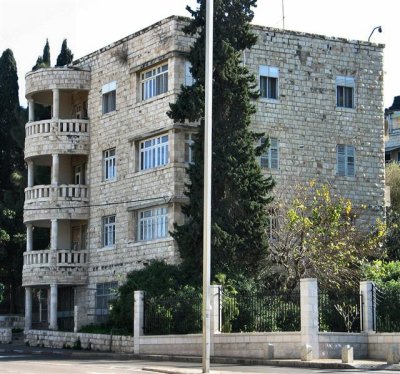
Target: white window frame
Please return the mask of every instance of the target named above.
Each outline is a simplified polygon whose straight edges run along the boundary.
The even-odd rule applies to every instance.
[[[195,133],[189,132],[187,133],[185,133],[185,144],[184,151],[185,163],[189,164],[193,163],[193,151],[192,147],[194,143],[194,138],[193,140],[194,134]]]
[[[147,100],[151,98],[162,94],[168,92],[168,63],[166,63],[142,72],[140,76],[141,80],[142,100]]]
[[[356,164],[356,150],[354,146],[350,145],[338,144],[336,154],[337,152],[337,175],[341,176],[345,176],[354,177],[356,173],[355,174]]]
[[[269,139],[270,143],[270,145],[260,157],[260,164],[261,168],[265,168],[277,170],[279,169],[279,161],[280,163],[279,154],[279,139],[270,137]],[[262,138],[261,140],[261,144],[263,144],[266,140],[266,138]]]
[[[340,108],[355,109],[355,81],[354,77],[340,76],[336,76],[336,106]]]
[[[103,180],[106,181],[112,181],[116,179],[116,148],[110,148],[110,149],[103,151]]]
[[[261,98],[277,101],[279,100],[279,68],[270,66],[260,65],[259,68],[259,76],[260,94]],[[265,89],[263,89],[264,84],[263,83],[265,80]]]
[[[168,237],[169,233],[168,228],[169,216],[168,218],[169,210],[167,206],[161,206],[159,207],[154,207],[138,211],[138,237],[137,235],[139,241],[147,241],[159,239]]]
[[[117,85],[115,81],[109,83],[102,86],[102,115],[112,112],[116,110],[116,89]]]
[[[116,216],[114,215],[110,215],[108,216],[104,216],[102,219],[102,236],[103,247],[111,247],[115,246],[116,238]]]
[[[139,171],[147,170],[166,165],[169,163],[169,134],[164,134],[157,137],[150,138],[144,140],[139,143]]]

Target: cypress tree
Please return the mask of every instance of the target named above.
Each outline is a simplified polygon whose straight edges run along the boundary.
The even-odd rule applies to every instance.
[[[49,67],[51,64],[50,52],[50,48],[49,44],[48,39],[46,39],[46,43],[43,52],[43,62],[46,67]]]
[[[263,176],[257,159],[269,144],[257,146],[262,135],[252,132],[250,128],[251,117],[255,112],[254,100],[258,97],[255,79],[241,61],[242,51],[250,48],[256,43],[256,37],[251,30],[250,23],[254,15],[252,8],[256,6],[256,0],[216,0],[214,6],[213,114],[212,204],[212,242],[211,257],[212,275],[221,272],[234,278],[244,274],[248,277],[255,276],[261,259],[265,256],[267,249],[267,237],[266,230],[268,222],[266,207],[271,200],[270,193],[274,183],[272,179]],[[183,87],[175,103],[170,105],[169,116],[176,122],[199,122],[198,134],[192,147],[194,162],[188,169],[189,181],[186,192],[190,202],[182,207],[182,211],[188,218],[184,225],[175,225],[173,236],[177,241],[184,268],[197,276],[201,275],[202,252],[203,202],[203,169],[204,123],[201,119],[204,115],[205,51],[205,0],[198,0],[199,8],[195,10],[187,7],[193,18],[184,29],[185,34],[198,37],[190,50],[189,59],[192,66],[191,71],[196,83],[188,87]]]
[[[71,51],[67,46],[67,39],[64,39],[62,45],[60,53],[57,58],[57,62],[55,66],[58,67],[64,66],[70,64],[73,60],[73,55]]]
[[[7,48],[0,57],[0,136],[2,140],[0,146],[0,282],[6,286],[6,296],[10,303],[10,308],[7,312],[16,313],[15,292],[21,284],[22,256],[24,240],[24,228],[22,223],[23,197],[23,177],[24,171],[23,148],[24,126],[26,119],[26,112],[19,107],[17,66],[12,51]]]

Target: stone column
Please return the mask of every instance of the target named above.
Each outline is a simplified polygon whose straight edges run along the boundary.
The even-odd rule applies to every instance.
[[[28,186],[26,187],[30,188],[34,186],[34,165],[32,160],[27,160],[28,172]]]
[[[31,329],[32,325],[32,288],[30,287],[25,287],[25,330],[27,330]]]
[[[27,223],[26,226],[26,247],[26,251],[29,252],[33,250],[33,225],[29,223]]]
[[[51,284],[50,287],[50,318],[49,329],[52,330],[57,330],[57,306],[58,288],[57,284]]]
[[[143,291],[135,291],[134,294],[134,353],[139,355],[140,351],[140,338],[143,334],[144,314],[144,296],[145,296]]]
[[[361,281],[360,284],[360,293],[362,296],[362,317],[361,315],[362,321],[362,332],[370,332],[374,331],[376,324],[376,312],[374,303],[375,297],[375,284],[371,281]]]
[[[50,249],[53,250],[57,250],[58,242],[58,220],[56,219],[52,219],[51,222],[51,236],[50,240],[51,242]]]
[[[215,353],[215,347],[214,334],[220,334],[220,321],[222,321],[221,311],[221,304],[222,300],[220,300],[221,294],[221,286],[217,285],[211,285],[209,289],[211,308],[210,324],[211,332],[211,338],[210,353],[212,357]]]
[[[59,155],[57,154],[53,154],[52,157],[52,173],[51,184],[54,186],[58,186],[59,178]]]
[[[59,117],[59,112],[60,102],[59,97],[60,97],[59,93],[59,89],[53,89],[53,119],[58,119]]]
[[[300,284],[301,315],[301,340],[303,348],[307,345],[311,346],[313,359],[319,359],[319,341],[318,334],[319,330],[318,315],[318,288],[317,279],[311,278],[301,279]]]
[[[34,122],[34,105],[35,105],[33,100],[31,98],[29,101],[28,99],[29,114],[28,121],[30,122]]]

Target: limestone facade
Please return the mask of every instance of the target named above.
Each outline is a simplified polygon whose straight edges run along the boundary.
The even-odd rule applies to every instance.
[[[26,96],[29,102],[29,121],[26,125],[25,158],[28,168],[24,221],[27,226],[27,250],[24,256],[23,284],[26,288],[27,326],[43,324],[52,329],[70,329],[74,305],[78,305],[82,324],[100,321],[115,287],[123,282],[128,272],[142,267],[154,259],[163,259],[172,264],[180,261],[177,246],[169,234],[175,222],[183,222],[180,206],[185,201],[184,192],[185,172],[190,154],[190,138],[197,124],[174,124],[166,114],[170,103],[175,101],[182,84],[192,84],[186,55],[193,40],[183,34],[182,27],[188,19],[173,16],[77,60],[70,67],[40,69],[26,75]],[[294,185],[314,178],[331,183],[347,196],[368,206],[371,217],[378,217],[384,209],[384,154],[382,45],[254,26],[259,41],[252,49],[243,53],[243,61],[255,75],[263,95],[256,101],[257,113],[253,119],[254,129],[275,139],[263,168],[266,175],[272,174],[279,186],[289,193]],[[37,118],[35,111],[37,103],[51,108],[51,118]],[[43,235],[48,237],[48,245],[43,247]]]

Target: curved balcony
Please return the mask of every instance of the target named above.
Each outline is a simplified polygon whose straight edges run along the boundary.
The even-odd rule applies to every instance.
[[[27,73],[25,77],[26,83],[26,97],[29,99],[32,93],[54,89],[75,90],[90,90],[90,71],[76,68],[56,67],[58,68],[45,68]]]
[[[89,199],[89,190],[87,185],[70,185],[62,185],[54,187],[49,185],[37,185],[33,187],[29,187],[25,189],[24,218],[24,222],[28,222],[37,220],[60,219],[82,219],[87,220],[89,217],[89,209],[88,205]]]
[[[23,252],[23,286],[28,286],[47,285],[53,283],[68,285],[79,285],[86,284],[87,280],[87,270],[88,252],[83,250],[78,251],[70,250],[41,250],[37,251]]]
[[[26,136],[25,139],[25,159],[36,156],[54,154],[65,154],[88,155],[89,151],[89,120],[77,119],[52,119],[33,122],[28,122],[25,127]]]

